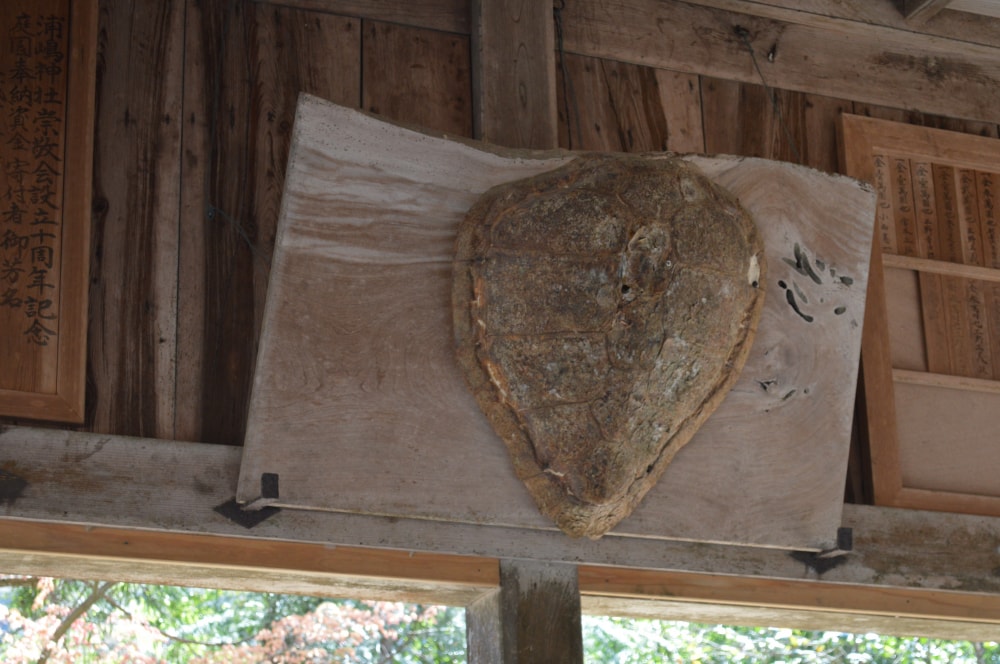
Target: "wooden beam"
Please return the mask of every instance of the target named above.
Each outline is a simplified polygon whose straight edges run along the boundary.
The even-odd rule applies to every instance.
[[[932,23],[917,25],[908,22],[892,1],[852,0],[687,0],[688,4],[695,4],[829,30],[834,33],[866,34],[874,39],[895,36],[900,32],[946,39],[964,43],[1000,47],[1000,21],[988,0],[952,0],[951,7],[963,10],[939,13]],[[417,3],[407,0],[381,0],[364,2],[357,0],[258,0],[292,7],[458,33],[470,34],[468,0],[428,0]],[[612,23],[616,18],[610,10],[606,15]],[[988,16],[973,15],[965,12],[980,12]]]
[[[574,664],[583,662],[580,599],[576,567],[569,565],[504,560],[500,566],[500,587],[478,599],[467,608],[466,617],[470,663],[511,664],[557,663]]]
[[[282,592],[332,597],[351,597],[464,606],[499,584],[498,562],[494,559],[339,546],[324,544],[206,535],[184,534],[66,524],[6,520],[0,523],[0,569],[14,573],[256,591],[272,589]]]
[[[1000,84],[1000,51],[996,48],[955,40],[935,39],[910,31],[885,28],[855,21],[834,20],[767,4],[738,1],[585,0],[568,4],[563,13],[565,48],[571,52],[738,81],[760,83],[760,75],[749,53],[750,46],[768,86],[883,105],[903,106],[925,112],[995,122],[1000,121],[1000,108],[991,102]]]
[[[494,144],[524,149],[551,149],[558,147],[558,130],[556,98],[555,51],[552,7],[550,3],[519,0],[471,0],[472,30],[472,53],[473,121],[475,138]]]
[[[581,564],[581,592],[587,597],[604,597],[603,606],[677,616],[672,600],[733,606],[765,604],[794,618],[795,611],[907,616],[919,622],[931,618],[974,627],[980,635],[995,634],[1000,617],[1000,518],[845,505],[843,525],[854,530],[854,551],[833,562],[771,549],[611,537],[596,542],[571,540],[558,532],[504,529],[501,539],[489,528],[458,524],[428,525],[427,521],[283,510],[249,530],[212,509],[233,497],[241,450],[224,446],[104,436],[56,430],[0,427],[0,489],[12,489],[0,495],[0,567],[11,572],[56,574],[281,591],[406,598],[465,605],[499,582],[497,558]],[[452,555],[432,556],[422,552],[448,550]]]
[[[582,611],[590,615],[607,615],[660,620],[680,620],[708,624],[782,627],[815,631],[830,631],[923,637],[956,640],[982,641],[996,639],[996,626],[963,621],[913,617],[905,615],[883,615],[867,613],[719,603],[668,598],[644,599],[589,594],[585,592],[582,598]]]
[[[409,0],[257,0],[255,1],[307,10],[369,19],[413,27],[426,28],[442,31],[469,34],[469,23],[468,0],[423,0],[416,2]]]

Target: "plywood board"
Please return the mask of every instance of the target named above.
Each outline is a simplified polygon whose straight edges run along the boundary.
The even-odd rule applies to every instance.
[[[453,243],[458,222],[482,192],[494,185],[550,170],[573,158],[569,153],[494,150],[417,133],[308,96],[300,100],[274,258],[238,493],[241,502],[260,499],[262,473],[279,476],[275,505],[530,529],[555,529],[539,512],[515,476],[504,447],[476,406],[453,357],[450,302]],[[614,535],[712,541],[805,549],[831,544],[840,520],[874,206],[874,193],[853,180],[776,162],[732,157],[687,157],[711,178],[732,191],[756,218],[768,251],[767,301],[754,347],[738,385],[634,513],[614,530]]]
[[[84,418],[84,396],[93,127],[97,26],[97,0],[70,2],[63,0],[17,1],[5,4],[0,20],[0,30],[6,37],[0,57],[2,88],[0,95],[0,132],[4,145],[0,153],[0,389],[0,415],[81,423]]]

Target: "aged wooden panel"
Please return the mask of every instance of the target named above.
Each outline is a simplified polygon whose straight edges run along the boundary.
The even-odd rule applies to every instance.
[[[1000,508],[1000,485],[981,470],[995,466],[990,447],[982,442],[995,430],[996,410],[990,401],[1000,389],[993,381],[999,363],[995,301],[1000,271],[986,267],[990,234],[991,202],[978,199],[985,186],[988,198],[992,177],[1000,151],[1000,142],[993,139],[846,115],[844,121],[846,165],[849,173],[878,181],[878,160],[891,164],[889,189],[878,192],[889,203],[898,238],[916,234],[917,241],[897,241],[901,255],[884,254],[877,262],[893,268],[876,297],[870,290],[868,310],[884,327],[867,327],[863,350],[869,417],[881,411],[891,413],[868,423],[878,504],[995,514]],[[916,275],[920,290],[899,288],[899,270]],[[928,374],[913,359],[922,344]],[[943,260],[929,260],[930,249]]]
[[[915,271],[885,268],[885,282],[888,318],[890,323],[889,334],[893,367],[919,371],[927,371],[927,356],[923,334],[924,326],[920,309],[912,307],[912,302],[917,301],[925,285],[924,280]],[[926,308],[923,313],[925,319],[929,314]]]
[[[548,3],[517,0],[472,0],[470,12],[472,17],[473,121],[475,138],[486,142],[511,147],[534,149],[548,149],[557,147],[557,120],[553,12]]]
[[[257,3],[189,3],[187,14],[188,69],[185,77],[184,194],[181,210],[180,300],[177,387],[177,438],[232,444],[242,443],[256,344],[264,300],[296,98],[300,91],[313,92],[354,107],[360,103],[360,22],[354,19]]]
[[[83,419],[87,332],[87,302],[94,103],[94,79],[97,56],[97,0],[73,3],[60,0],[9,3],[0,17],[0,29],[7,38],[0,59],[3,91],[0,95],[0,133],[5,139],[0,158],[0,344],[0,416],[81,423]]]
[[[897,380],[895,386],[896,409],[908,414],[899,421],[899,435],[902,442],[900,456],[903,486],[941,492],[995,496],[1000,501],[996,484],[996,468],[1000,466],[1000,451],[995,444],[996,430],[996,414],[1000,408],[1000,391],[981,391],[964,388],[917,384]],[[957,422],[961,423],[960,433],[956,436]]]
[[[95,160],[90,320],[88,424],[96,432],[166,437],[174,437],[174,362],[176,343],[179,181],[184,53],[184,2],[176,1],[138,6],[130,2],[102,2]]]
[[[472,137],[472,96],[470,43],[468,37],[371,21],[363,21],[363,59],[362,108],[395,121],[407,123],[449,134]]]
[[[461,145],[405,131],[311,99],[304,108],[295,176],[288,181],[277,273],[273,271],[265,334],[248,434],[241,500],[259,498],[261,473],[279,473],[282,504],[542,528],[548,528],[513,475],[502,447],[476,408],[453,359],[450,339],[451,244],[456,223],[477,195],[492,184],[554,167],[563,160],[508,160]],[[673,487],[652,493],[618,532],[807,547],[828,539],[839,512],[844,478],[828,469],[846,461],[851,399],[841,386],[855,380],[851,346],[859,334],[861,289],[866,277],[867,235],[873,197],[850,182],[767,162],[694,158],[695,164],[739,195],[752,214],[757,210],[774,271],[768,281],[769,300],[744,377],[693,444],[681,452],[661,484]],[[814,453],[795,476],[782,476],[794,485],[775,489],[773,465],[796,449],[803,438],[813,441]],[[828,207],[810,205],[827,194],[838,197],[837,220],[824,218]],[[350,173],[351,188],[331,188],[325,181],[335,172]],[[339,285],[323,292],[294,286],[303,278]],[[699,490],[705,477],[736,477],[739,481],[719,480],[711,498]],[[749,430],[736,437],[722,432],[763,425],[766,437]],[[316,473],[317,462],[329,458],[329,469]],[[300,442],[307,448],[291,451],[283,446]],[[329,146],[354,145],[349,154]],[[375,162],[381,175],[366,178]],[[321,430],[324,452],[315,448]],[[723,486],[738,494],[726,500]],[[384,490],[407,485],[407,492]],[[343,211],[331,218],[331,205]]]
[[[561,146],[570,147],[568,131],[573,131],[573,149],[632,152],[658,151],[701,152],[704,148],[701,127],[700,99],[697,90],[697,77],[619,62],[565,54],[566,86],[559,85]]]
[[[574,53],[614,59],[743,82],[760,82],[746,43],[748,39],[769,85],[778,88],[873,103],[911,107],[922,111],[996,122],[1000,119],[1000,109],[991,101],[1000,81],[1000,62],[995,48],[942,40],[932,40],[904,31],[871,35],[863,31],[833,31],[817,26],[753,16],[742,3],[728,11],[676,1],[644,0],[589,0],[570,4],[563,10],[566,48]]]
[[[835,121],[843,111],[850,109],[850,102],[833,98],[772,89],[777,101],[777,111],[763,85],[742,83],[706,77],[701,78],[701,88],[706,152],[754,156],[800,163],[828,172],[838,172]]]

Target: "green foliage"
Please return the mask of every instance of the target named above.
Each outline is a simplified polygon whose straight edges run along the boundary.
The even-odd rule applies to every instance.
[[[588,662],[595,664],[727,664],[734,662],[755,664],[1000,664],[1000,646],[996,643],[955,642],[922,638],[904,638],[881,635],[750,627],[714,626],[693,623],[584,616],[584,645]]]
[[[396,603],[325,599],[299,596],[148,585],[7,577],[0,576],[0,662],[17,663],[101,662],[214,664],[324,662],[368,664],[459,664],[466,661],[464,610],[452,607],[425,607]],[[583,635],[587,661],[592,664],[719,664],[733,662],[756,664],[1000,664],[1000,646],[996,643],[949,642],[929,639],[747,627],[716,626],[691,623],[584,616]]]

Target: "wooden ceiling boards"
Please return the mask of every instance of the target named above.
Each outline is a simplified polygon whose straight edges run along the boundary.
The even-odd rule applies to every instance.
[[[416,132],[306,95],[299,102],[274,252],[237,499],[252,504],[481,525],[495,530],[497,540],[509,541],[521,529],[556,529],[536,508],[464,382],[454,356],[450,310],[454,237],[459,221],[481,193],[495,185],[556,168],[572,158],[572,153],[510,150]],[[872,189],[855,181],[788,164],[747,158],[688,156],[709,177],[735,194],[755,218],[765,241],[769,269],[765,307],[751,355],[735,388],[635,511],[608,535],[734,543],[807,550],[831,548],[840,526],[875,204]]]

